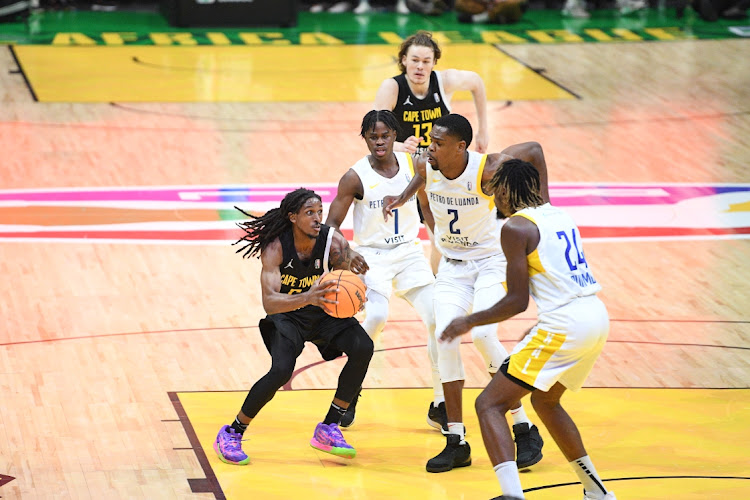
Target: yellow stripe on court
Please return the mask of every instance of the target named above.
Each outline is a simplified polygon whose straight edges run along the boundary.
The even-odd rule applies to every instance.
[[[243,448],[252,460],[248,466],[227,465],[218,459],[211,445],[220,427],[231,422],[244,401],[246,392],[202,392],[178,393],[179,400],[216,477],[227,499],[282,499],[329,500],[333,498],[369,499],[398,498],[420,500],[488,499],[501,494],[484,447],[473,405],[479,389],[464,390],[464,411],[468,442],[472,447],[473,466],[435,475],[425,471],[425,462],[445,447],[444,437],[425,423],[426,409],[432,398],[432,389],[365,389],[358,404],[355,425],[343,434],[357,450],[357,457],[349,461],[315,450],[308,445],[315,426],[325,414],[335,391],[329,390],[280,391],[249,426]],[[749,475],[747,445],[750,440],[750,390],[680,389],[589,389],[564,396],[564,406],[579,425],[586,445],[604,482],[623,500],[693,500],[750,498]],[[527,500],[579,500],[582,496],[580,484],[561,486],[578,480],[544,428],[540,430],[545,441],[544,460],[520,476],[524,489],[541,488],[526,494]],[[540,423],[530,404],[524,406],[534,422]]]
[[[382,80],[398,73],[395,58],[397,47],[389,45],[309,46],[78,46],[53,46],[30,45],[13,47],[23,71],[38,99],[43,102],[319,102],[371,102]],[[573,99],[573,95],[490,45],[478,44],[450,45],[437,67],[474,70],[485,79],[488,100]],[[468,91],[455,94],[454,99],[471,99]]]

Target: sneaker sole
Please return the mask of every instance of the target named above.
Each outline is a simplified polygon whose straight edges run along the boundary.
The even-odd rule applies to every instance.
[[[233,461],[224,457],[219,448],[217,443],[214,441],[213,447],[218,457],[222,462],[233,465],[247,465],[250,461],[249,457],[241,461]]]
[[[468,461],[458,465],[454,465],[450,467],[446,468],[437,468],[433,467],[431,468],[428,464],[425,469],[429,472],[434,473],[438,473],[447,472],[456,468],[466,467],[471,465],[472,462],[470,458]]]
[[[543,457],[543,455],[541,452],[531,460],[530,461],[523,464],[517,463],[517,467],[520,471],[520,469],[528,468],[540,462]]]
[[[350,459],[354,458],[356,454],[356,450],[352,448],[347,448],[335,447],[327,445],[323,445],[313,438],[310,442],[311,447],[324,452],[337,456],[344,458]]]
[[[430,426],[436,429],[440,429],[442,432],[442,425],[438,422],[431,420],[429,416],[428,416],[426,420],[426,421],[428,424]]]
[[[430,419],[429,415],[426,420],[429,426],[439,430],[444,435],[445,435],[449,434],[448,430],[443,428],[441,424],[440,423]]]

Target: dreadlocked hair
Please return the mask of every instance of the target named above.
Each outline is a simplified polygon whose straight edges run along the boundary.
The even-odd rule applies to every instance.
[[[405,73],[406,69],[402,61],[408,50],[412,45],[428,47],[433,50],[435,65],[441,56],[441,50],[438,44],[432,37],[432,33],[424,30],[419,30],[414,34],[405,39],[400,46],[398,54],[398,66],[400,73]]]
[[[373,130],[378,122],[382,123],[390,130],[392,130],[398,133],[400,127],[397,119],[393,113],[389,110],[370,110],[364,117],[362,121],[360,136],[364,138],[368,132]]]
[[[272,209],[260,216],[251,215],[236,206],[234,208],[252,220],[236,223],[246,234],[232,245],[242,244],[243,245],[236,253],[244,252],[241,257],[248,258],[255,256],[260,257],[260,253],[273,241],[292,225],[288,214],[298,212],[307,200],[314,198],[321,200],[320,196],[311,190],[300,188],[287,194],[283,199],[279,208]]]
[[[489,185],[493,192],[502,186],[507,190],[509,197],[509,208],[514,213],[522,209],[539,206],[544,204],[541,192],[539,171],[530,163],[516,158],[503,162],[493,176]]]

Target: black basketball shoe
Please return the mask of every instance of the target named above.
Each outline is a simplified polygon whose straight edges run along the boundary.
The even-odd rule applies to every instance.
[[[454,434],[448,434],[446,437],[447,442],[446,446],[442,452],[427,462],[426,471],[436,473],[449,471],[454,468],[471,466],[471,450],[467,441],[464,445],[460,444],[461,436]]]
[[[353,401],[352,401],[342,417],[339,423],[339,427],[343,428],[347,428],[353,425],[355,417],[356,406],[361,393],[360,391],[355,397]]]
[[[513,424],[513,432],[517,450],[517,465],[518,469],[527,468],[539,462],[543,457],[542,453],[543,441],[539,433],[538,428],[533,424],[530,428],[528,423]]]
[[[445,406],[445,402],[441,402],[437,407],[432,403],[430,403],[427,416],[427,423],[431,426],[437,429],[440,429],[443,434],[447,435],[448,431],[447,420],[447,415]]]

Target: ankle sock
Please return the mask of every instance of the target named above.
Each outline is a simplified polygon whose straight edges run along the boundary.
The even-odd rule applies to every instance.
[[[603,498],[607,494],[607,490],[604,486],[602,481],[599,477],[596,470],[591,461],[588,455],[570,462],[570,464],[581,482],[587,494],[587,498]]]
[[[236,417],[234,421],[230,426],[231,428],[235,430],[236,433],[238,433],[242,435],[246,430],[248,426],[248,424],[244,424]]]
[[[503,495],[511,497],[524,498],[523,491],[520,481],[517,465],[515,461],[510,461],[498,464],[494,468],[495,473],[501,487]]]
[[[340,424],[339,423],[344,414],[346,410],[334,403],[332,403],[326,416],[323,422],[324,424],[329,425],[332,423]]]
[[[523,406],[521,406],[518,408],[509,410],[512,417],[514,425],[521,423],[527,423],[530,427],[533,425],[527,415]]]

